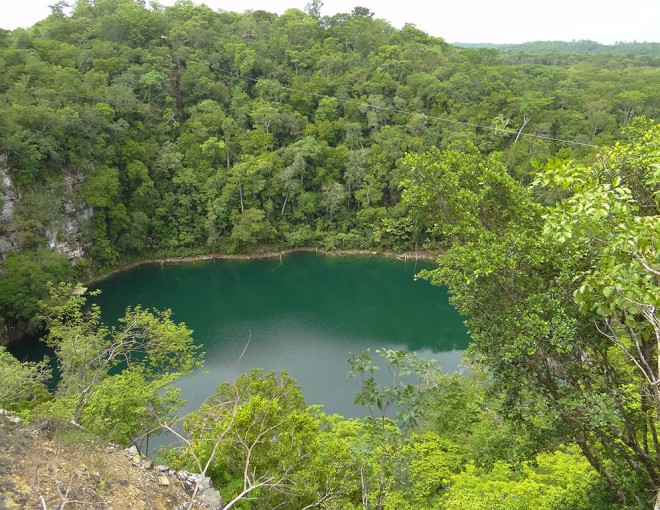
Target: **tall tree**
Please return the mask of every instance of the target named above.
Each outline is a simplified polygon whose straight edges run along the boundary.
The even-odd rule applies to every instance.
[[[403,201],[410,206],[414,221],[427,226],[429,237],[440,241],[445,250],[438,269],[425,273],[433,282],[449,285],[453,302],[466,317],[473,340],[470,349],[477,361],[486,365],[494,377],[493,390],[504,393],[503,412],[538,431],[544,431],[538,449],[564,441],[576,443],[622,503],[648,502],[659,485],[655,427],[658,417],[652,396],[655,370],[640,372],[638,363],[655,363],[654,307],[657,300],[657,212],[638,217],[634,199],[621,183],[630,175],[632,180],[650,187],[637,198],[645,203],[657,193],[655,157],[657,133],[657,128],[637,135],[635,143],[612,151],[610,161],[618,164],[589,170],[571,165],[553,165],[540,172],[541,181],[569,186],[539,199],[564,198],[556,206],[542,207],[532,189],[519,186],[496,159],[484,157],[470,144],[406,157]],[[602,296],[586,306],[574,303],[574,294],[581,300],[583,296]],[[612,176],[610,181],[595,180],[594,175]],[[604,324],[594,312],[611,317]],[[625,168],[633,161],[634,173]]]

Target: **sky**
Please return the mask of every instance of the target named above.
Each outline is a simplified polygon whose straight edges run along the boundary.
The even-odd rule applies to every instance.
[[[321,15],[331,15],[341,12],[349,12],[357,5],[369,8],[377,18],[385,19],[398,29],[410,22],[423,31],[451,42],[484,43],[517,43],[541,40],[572,40],[589,39],[605,44],[612,44],[619,41],[660,42],[660,0],[453,0],[444,2],[436,0],[324,0]],[[50,14],[49,4],[54,4],[58,0],[0,0],[0,27],[7,29],[30,26]],[[203,3],[216,10],[243,12],[247,10],[263,10],[280,13],[289,8],[304,9],[308,0],[193,0],[195,4]],[[159,0],[160,5],[171,5],[175,0]],[[72,5],[76,0],[68,0]]]

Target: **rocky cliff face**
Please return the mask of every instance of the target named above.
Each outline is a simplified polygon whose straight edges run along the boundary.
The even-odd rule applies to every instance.
[[[10,251],[19,251],[23,248],[26,224],[36,229],[39,236],[43,237],[48,248],[67,255],[73,261],[84,256],[84,248],[81,242],[82,227],[91,219],[94,210],[84,207],[76,197],[76,191],[85,180],[82,172],[64,174],[62,182],[56,189],[45,192],[52,201],[49,205],[50,213],[47,218],[34,220],[30,217],[31,211],[23,211],[19,216],[18,211],[24,198],[15,187],[4,155],[0,155],[0,203],[2,207],[0,218],[0,255],[4,260]],[[31,207],[39,208],[39,203],[30,203]],[[34,211],[35,215],[44,215],[44,211]]]
[[[0,204],[2,204],[2,209],[0,217],[0,255],[4,257],[7,252],[20,249],[20,245],[16,233],[16,229],[12,225],[16,204],[20,201],[20,196],[14,187],[6,163],[6,156],[0,154]]]
[[[93,210],[85,206],[79,195],[78,190],[84,181],[84,172],[65,174],[46,183],[32,185],[24,189],[16,186],[4,154],[0,153],[0,279],[6,267],[2,262],[7,262],[10,252],[22,253],[34,264],[48,264],[49,257],[43,257],[44,250],[51,250],[65,255],[74,264],[85,255],[85,248],[82,242],[84,226],[92,219]],[[22,337],[26,331],[26,324],[0,316],[0,345],[5,345]],[[23,278],[38,278],[33,271],[24,273]],[[41,295],[35,295],[37,300]],[[63,262],[60,258],[58,264]]]
[[[73,260],[83,257],[84,253],[84,249],[80,242],[82,225],[90,221],[94,210],[90,208],[85,208],[80,204],[76,204],[74,200],[76,190],[84,181],[84,177],[83,173],[77,173],[75,174],[66,174],[63,179],[63,192],[60,210],[62,217],[59,222],[50,226],[46,229],[45,234],[49,248],[67,255],[69,259]]]

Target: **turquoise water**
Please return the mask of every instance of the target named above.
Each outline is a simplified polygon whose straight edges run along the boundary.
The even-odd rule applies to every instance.
[[[233,379],[253,368],[272,370],[285,369],[298,380],[308,404],[322,404],[326,412],[352,417],[365,415],[364,410],[352,404],[359,382],[347,378],[349,353],[381,348],[414,350],[422,357],[437,359],[444,371],[456,371],[469,339],[461,317],[448,303],[446,290],[412,278],[425,265],[374,257],[330,257],[311,254],[296,254],[281,258],[254,260],[221,260],[179,265],[148,265],[113,276],[97,285],[103,294],[94,300],[100,304],[108,321],[122,316],[126,307],[140,304],[144,307],[173,310],[175,320],[185,322],[194,332],[195,341],[203,346],[206,356],[205,369],[180,382],[187,403],[185,411],[196,408],[209,396],[220,381]]]

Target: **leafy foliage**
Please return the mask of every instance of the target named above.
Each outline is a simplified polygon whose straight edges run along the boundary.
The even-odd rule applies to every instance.
[[[168,386],[181,375],[189,372],[201,363],[200,355],[185,324],[173,323],[170,311],[152,312],[140,308],[128,309],[118,326],[107,326],[100,321],[101,312],[97,305],[87,307],[83,288],[62,284],[50,287],[50,297],[42,303],[43,316],[48,332],[45,340],[54,350],[58,361],[59,377],[54,405],[56,413],[71,419],[117,442],[133,441],[157,428],[159,417],[167,416],[178,407],[178,390]],[[46,408],[40,413],[48,413],[50,409]]]
[[[328,467],[319,462],[317,456],[321,456],[327,461],[329,452],[319,446],[319,423],[308,410],[298,384],[286,372],[264,374],[259,370],[253,370],[249,374],[240,376],[235,383],[221,383],[212,397],[196,411],[185,417],[185,429],[191,437],[178,462],[188,460],[200,471],[208,472],[221,487],[225,487],[226,508],[230,508],[248,496],[255,501],[252,508],[272,508],[279,505],[300,507],[337,496],[341,489],[321,485]],[[326,426],[325,438],[331,436]]]
[[[8,33],[0,50],[4,70],[1,147],[13,180],[26,198],[42,184],[79,174],[82,178],[74,194],[77,207],[91,207],[94,217],[82,238],[97,270],[106,270],[122,261],[159,254],[178,255],[210,250],[251,250],[257,242],[287,247],[290,232],[310,228],[316,235],[307,240],[331,247],[338,236],[352,236],[358,247],[406,249],[415,245],[415,238],[378,236],[381,220],[397,221],[400,192],[396,161],[407,152],[419,152],[433,145],[444,148],[456,140],[470,140],[483,151],[498,152],[513,176],[529,180],[532,160],[556,156],[582,158],[587,154],[583,147],[531,138],[525,134],[574,140],[593,145],[608,144],[635,115],[656,116],[657,67],[653,56],[608,59],[572,54],[559,64],[551,59],[522,61],[493,50],[457,49],[408,25],[399,31],[363,8],[326,18],[313,6],[304,12],[293,8],[281,15],[257,11],[241,14],[220,12],[187,3],[147,8],[140,1],[79,2],[69,16],[56,12],[32,28]],[[378,221],[361,221],[360,214]]]
[[[51,376],[48,359],[37,363],[21,362],[11,355],[4,346],[0,346],[0,373],[3,383],[0,389],[0,408],[15,412],[25,410],[47,399],[49,395],[45,383]]]
[[[657,227],[656,178],[658,131],[654,123],[637,122],[629,129],[630,142],[616,146],[591,167],[556,160],[540,167],[533,187],[524,188],[510,178],[505,168],[493,158],[480,158],[473,149],[463,152],[454,148],[406,157],[403,201],[409,205],[412,215],[446,246],[437,269],[425,273],[433,282],[448,285],[459,310],[467,316],[473,342],[470,347],[474,360],[486,366],[493,378],[492,390],[503,394],[499,412],[534,432],[537,450],[566,441],[576,443],[621,503],[644,499],[657,488],[658,457],[655,427],[659,417],[656,392],[657,350]]]
[[[523,469],[515,471],[505,464],[499,462],[489,472],[470,466],[463,472],[453,477],[452,489],[444,500],[441,507],[449,510],[504,509],[509,510],[535,508],[542,509],[567,508],[580,509],[603,508],[607,505],[603,490],[597,479],[597,474],[584,458],[570,450],[538,455],[534,463],[526,464]]]

